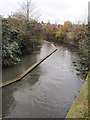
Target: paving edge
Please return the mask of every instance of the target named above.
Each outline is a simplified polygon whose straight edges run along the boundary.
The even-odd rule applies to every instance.
[[[35,63],[21,74],[17,77],[4,83],[2,83],[0,84],[0,88],[4,87],[11,84],[20,80],[24,77],[35,68],[41,63],[54,53],[57,49],[56,47],[53,51],[43,58]]]

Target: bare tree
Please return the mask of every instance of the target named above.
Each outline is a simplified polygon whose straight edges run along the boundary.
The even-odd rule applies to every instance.
[[[26,18],[28,22],[30,19],[38,19],[40,16],[40,14],[38,10],[37,11],[37,6],[34,4],[33,4],[31,0],[26,0],[26,2],[22,3],[20,13],[21,11],[21,15],[22,13]]]

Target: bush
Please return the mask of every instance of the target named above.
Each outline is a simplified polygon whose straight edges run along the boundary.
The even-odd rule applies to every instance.
[[[20,48],[18,43],[16,41],[18,37],[19,32],[15,29],[10,27],[6,19],[3,19],[2,22],[2,59],[3,59],[2,63],[4,66],[12,64],[15,64],[19,62],[20,60],[18,56],[20,55],[18,54],[21,54]]]
[[[3,60],[2,62],[3,66],[5,66],[15,64],[19,62],[20,62],[20,55],[24,53],[23,52],[27,53],[31,53],[30,52],[38,47],[37,45],[41,43],[40,41],[41,37],[41,34],[42,28],[41,24],[34,20],[29,21],[23,20],[23,25],[22,23],[19,19],[15,19],[8,17],[10,18],[4,19],[3,17],[2,22],[2,43],[3,41],[2,46],[2,54],[3,52],[2,56]]]
[[[85,78],[87,74],[88,74],[90,62],[89,59],[89,47],[90,43],[88,37],[89,39],[90,33],[86,28],[84,36],[85,36],[85,37],[82,42],[80,42],[79,46],[80,56],[80,60],[79,61],[81,66],[80,67],[80,71],[84,74]]]

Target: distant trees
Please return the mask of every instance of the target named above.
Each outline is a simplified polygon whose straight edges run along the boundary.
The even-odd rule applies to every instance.
[[[87,25],[81,24],[71,24],[73,23],[69,21],[65,21],[64,24],[65,25],[61,25],[51,24],[49,23],[43,24],[44,31],[45,37],[45,39],[50,41],[52,40],[56,41],[60,43],[64,43],[66,44],[76,46],[74,47],[78,48],[80,54],[80,58],[79,62],[81,66],[80,67],[80,71],[85,75],[87,75],[87,73],[89,69],[89,63],[90,65],[89,58],[89,48],[90,44],[89,39],[90,33],[87,29]]]
[[[55,37],[56,37],[57,41],[62,42],[64,42],[64,40],[66,32],[64,32],[64,27],[61,25],[59,25],[57,29]]]
[[[81,42],[84,38],[85,37],[84,34],[85,30],[85,26],[77,24],[76,25],[71,23],[70,21],[66,21],[65,23],[64,21],[64,25],[58,27],[56,33],[56,37],[58,41],[73,45],[78,46],[79,46],[79,42]]]
[[[64,25],[51,24],[50,22],[46,23],[42,23],[43,31],[43,33],[44,39],[49,40],[53,40],[63,43],[61,42],[65,43],[79,47],[79,43],[83,41],[82,40],[85,38],[84,31],[85,33],[85,28],[86,26],[78,24],[71,24],[73,23],[69,21],[65,21],[64,24]]]
[[[49,41],[50,40],[55,40],[55,39],[56,25],[55,24],[51,24],[49,21],[48,23],[44,23],[42,24],[43,32],[43,38]]]

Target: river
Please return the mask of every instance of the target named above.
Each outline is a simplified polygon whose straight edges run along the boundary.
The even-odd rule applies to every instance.
[[[75,67],[73,61],[77,61],[79,58],[78,54],[75,49],[70,49],[70,47],[60,45],[56,43],[55,46],[57,47],[57,51],[48,58],[32,71],[27,75],[20,81],[12,84],[3,88],[2,91],[2,97],[3,95],[2,102],[2,109],[3,117],[10,118],[65,118],[65,117],[73,102],[79,91],[83,81],[82,77],[77,75],[78,72],[77,72]],[[15,77],[20,74],[34,63],[45,56],[54,49],[52,44],[47,42],[44,42],[38,51],[31,53],[33,54],[23,56],[22,58],[22,62],[16,66],[4,68],[3,71],[3,81],[6,81]]]

